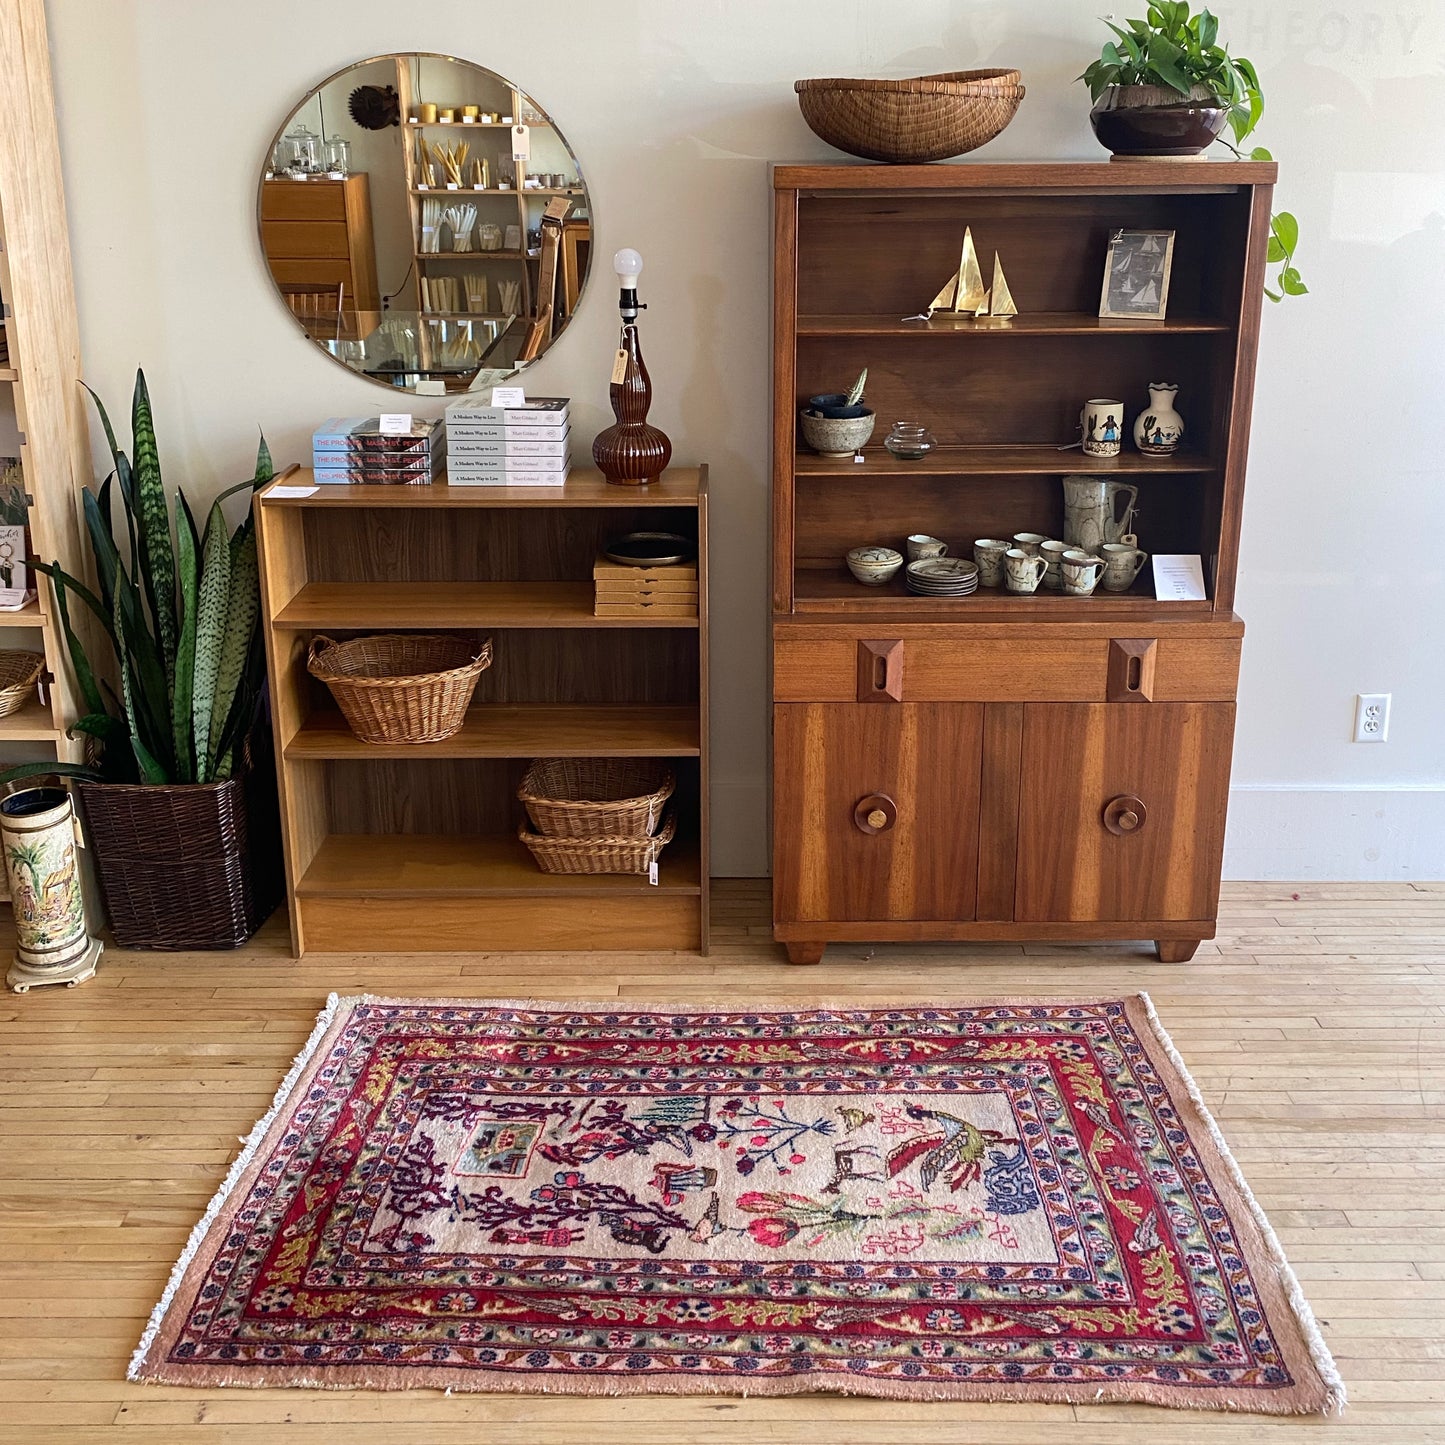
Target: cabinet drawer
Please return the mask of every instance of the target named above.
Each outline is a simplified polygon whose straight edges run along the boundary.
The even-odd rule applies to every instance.
[[[262,221],[329,220],[344,221],[346,213],[345,187],[343,183],[307,182],[288,181],[264,182],[261,204]]]
[[[305,258],[347,258],[350,250],[348,232],[344,222],[328,221],[265,221],[262,226],[264,247],[267,257],[274,259]]]
[[[1102,702],[1109,698],[1110,637],[1050,636],[1035,629],[1029,636],[974,636],[963,630],[951,636],[890,638],[883,630],[865,640],[875,653],[880,644],[894,646],[892,668],[897,669],[888,691],[892,700],[903,702]],[[857,701],[868,695],[860,689],[859,638],[811,638],[795,635],[777,638],[774,648],[774,701],[779,703]],[[1240,645],[1239,638],[1143,637],[1131,641],[1154,644],[1151,698],[1156,701],[1230,701],[1235,697]]]

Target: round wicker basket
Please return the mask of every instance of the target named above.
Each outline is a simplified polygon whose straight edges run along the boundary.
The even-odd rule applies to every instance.
[[[667,764],[643,758],[603,758],[537,759],[530,764],[517,793],[539,833],[550,837],[585,838],[645,838],[653,834],[675,786],[675,773]]]
[[[447,634],[379,634],[340,642],[321,634],[313,638],[308,653],[307,670],[328,686],[349,726],[360,739],[369,743],[416,744],[445,740],[461,728],[480,674],[491,664],[492,646],[489,637],[480,643]]]
[[[35,693],[36,684],[45,667],[44,655],[31,651],[17,650],[13,651],[0,651],[0,717],[12,714],[20,709]]]
[[[1018,70],[995,69],[954,72],[903,80],[813,79],[794,83],[803,117],[815,134],[838,149],[866,159],[894,163],[922,163],[946,159],[972,151],[997,136],[1011,121],[1025,93]]]

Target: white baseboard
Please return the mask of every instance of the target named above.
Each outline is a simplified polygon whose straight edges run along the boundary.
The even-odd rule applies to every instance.
[[[1225,880],[1429,881],[1445,878],[1445,786],[1362,787],[1260,785],[1232,787],[1223,869]]]

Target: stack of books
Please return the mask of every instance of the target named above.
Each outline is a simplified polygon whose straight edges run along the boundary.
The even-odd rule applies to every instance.
[[[446,410],[447,481],[453,486],[533,486],[562,485],[570,470],[569,400],[565,398],[534,398],[517,407],[494,407],[469,394],[451,403]]]
[[[444,451],[444,427],[440,420],[413,418],[407,431],[382,430],[380,417],[331,418],[313,434],[313,479],[317,484],[427,485],[439,477]]]

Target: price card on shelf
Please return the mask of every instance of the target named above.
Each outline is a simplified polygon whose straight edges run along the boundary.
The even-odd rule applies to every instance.
[[[525,389],[521,387],[514,387],[494,386],[492,390],[491,406],[498,408],[520,408],[525,406]]]
[[[382,435],[409,435],[413,425],[413,414],[381,414],[379,418],[379,430]]]
[[[1185,554],[1155,554],[1152,560],[1156,599],[1172,601],[1202,601],[1207,600],[1202,568],[1202,559],[1199,555]]]

